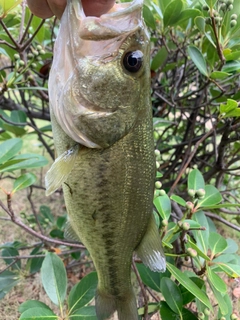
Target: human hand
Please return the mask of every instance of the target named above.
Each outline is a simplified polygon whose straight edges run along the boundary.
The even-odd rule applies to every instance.
[[[31,11],[37,16],[44,19],[48,18],[54,15],[55,15],[60,19],[64,11],[66,4],[66,0],[27,0],[28,5]],[[82,0],[82,3],[84,11],[87,17],[88,16],[97,16],[97,17],[109,11],[113,6],[115,2],[115,0]]]

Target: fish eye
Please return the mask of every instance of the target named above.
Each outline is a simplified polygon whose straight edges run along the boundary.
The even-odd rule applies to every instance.
[[[137,51],[130,51],[125,54],[123,58],[123,64],[126,70],[130,72],[134,73],[139,71],[142,65],[143,61],[143,53],[139,50],[135,50]]]

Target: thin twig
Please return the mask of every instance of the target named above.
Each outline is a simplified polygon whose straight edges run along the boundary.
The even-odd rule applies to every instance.
[[[144,320],[147,320],[148,318],[148,299],[145,288],[143,284],[139,273],[134,260],[133,258],[132,262],[132,266],[137,278],[139,284],[143,295],[144,303]]]
[[[30,255],[14,256],[0,256],[0,259],[4,259],[8,260],[12,259],[21,260],[28,259],[39,258],[43,258],[47,255],[45,254],[38,254],[34,255]],[[73,250],[68,250],[60,252],[61,253],[57,253],[55,252],[58,256],[60,256],[67,255],[73,253],[78,252],[81,250],[79,249],[71,249]]]
[[[219,42],[215,20],[215,18],[213,12],[211,16],[210,16],[212,23],[213,31],[215,36],[217,49],[218,55],[221,61],[221,63],[219,67],[219,70],[221,70],[223,66],[224,65],[226,60],[223,54],[223,52],[221,46]]]
[[[27,197],[31,206],[32,211],[34,215],[36,221],[39,229],[42,235],[43,233],[44,235],[43,229],[40,223],[37,213],[35,209],[34,204],[31,198],[32,194],[32,192],[33,188],[31,186],[30,189],[29,193]]]
[[[13,261],[4,268],[5,269],[0,270],[0,274],[1,274],[5,271],[7,270],[18,261],[18,258],[15,257],[15,260]],[[12,257],[5,257],[4,258],[5,259],[10,259],[11,258],[12,260]],[[1,258],[3,258],[2,256],[0,258]]]
[[[5,32],[6,32],[10,39],[13,43],[15,46],[16,47],[13,47],[16,51],[18,49],[20,48],[19,45],[12,36],[7,27],[3,21],[4,20],[0,19],[0,23],[2,26]],[[7,43],[5,44],[9,46],[11,47],[13,46],[11,44]]]
[[[30,45],[37,34],[39,30],[40,30],[43,25],[45,21],[45,19],[43,19],[33,34],[28,40],[28,41],[25,42],[24,45],[22,45],[20,49],[22,50],[20,51],[23,51]]]
[[[33,14],[32,13],[29,19],[23,35],[20,40],[19,43],[22,44],[26,36],[30,26],[33,18]]]
[[[212,128],[212,129],[203,136],[202,137],[196,144],[193,150],[189,156],[185,164],[179,173],[171,188],[169,192],[169,194],[170,196],[173,192],[175,188],[188,166],[195,154],[196,153],[199,146],[206,138],[212,134],[215,129],[215,127]]]
[[[210,212],[205,212],[205,213],[207,216],[217,220],[232,228],[233,229],[234,229],[240,232],[240,227],[239,227],[232,223],[226,220],[218,215],[215,214]]]
[[[11,217],[11,221],[23,229],[28,233],[46,242],[52,243],[58,245],[70,246],[70,247],[82,249],[87,249],[82,244],[70,242],[71,241],[63,241],[55,239],[50,238],[41,234],[40,234],[20,221],[15,215],[13,211],[12,212],[5,206],[1,200],[0,201],[0,207]]]

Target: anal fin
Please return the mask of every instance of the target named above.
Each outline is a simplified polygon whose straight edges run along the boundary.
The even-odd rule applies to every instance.
[[[165,272],[166,268],[166,261],[164,253],[162,247],[161,240],[157,226],[155,220],[154,215],[152,214],[149,222],[148,227],[144,236],[137,248],[135,250],[137,254],[144,264],[148,267],[153,271],[161,272]]]
[[[75,163],[76,157],[78,153],[79,149],[79,144],[76,144],[75,146],[70,149],[66,151],[55,160],[51,167],[46,174],[45,179],[46,192],[46,196],[48,196],[57,190],[61,185],[67,178],[71,172]]]

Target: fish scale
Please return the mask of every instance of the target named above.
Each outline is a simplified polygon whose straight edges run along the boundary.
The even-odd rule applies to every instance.
[[[53,134],[57,157],[46,176],[47,196],[53,192],[62,184],[69,221],[66,234],[73,235],[86,246],[91,256],[98,274],[98,285],[96,293],[96,311],[98,320],[106,320],[117,310],[119,320],[138,320],[137,306],[131,283],[131,263],[134,250],[145,264],[154,271],[164,271],[166,266],[159,233],[152,213],[155,172],[155,162],[150,94],[149,39],[141,14],[143,0],[138,0],[120,5],[116,4],[110,12],[98,18],[86,17],[78,0],[69,0],[62,19],[59,35],[56,41],[54,60],[49,82],[49,89]],[[134,52],[131,63],[139,62],[137,70],[124,65],[124,57]],[[69,32],[73,40],[66,46]],[[93,48],[98,48],[100,53],[95,57]],[[88,30],[82,29],[82,25],[90,26]],[[106,60],[106,53],[112,57]]]

